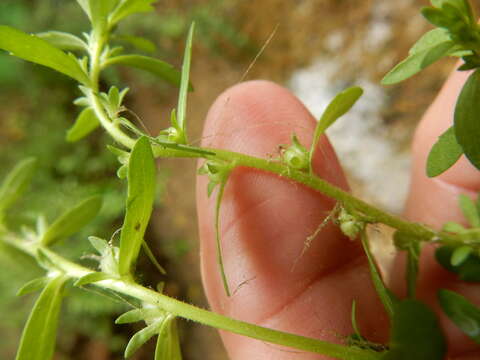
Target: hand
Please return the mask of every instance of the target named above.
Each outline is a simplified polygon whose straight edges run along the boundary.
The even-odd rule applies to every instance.
[[[306,238],[311,235],[333,207],[334,201],[298,184],[250,168],[237,168],[232,173],[225,191],[221,211],[221,229],[225,269],[233,295],[229,299],[225,294],[216,259],[214,222],[215,196],[208,199],[206,192],[207,178],[199,177],[197,185],[197,201],[201,242],[202,273],[206,293],[213,310],[235,318],[288,332],[335,342],[352,333],[350,313],[353,299],[357,301],[357,316],[362,335],[375,342],[388,342],[389,322],[371,282],[366,258],[358,241],[350,241],[333,225],[327,225],[300,259]],[[278,156],[278,144],[289,144],[292,133],[296,133],[303,145],[310,145],[315,125],[315,119],[292,94],[277,85],[264,81],[254,81],[238,85],[228,90],[217,99],[207,117],[204,133],[204,146],[223,148],[265,158]],[[440,134],[450,126],[455,101],[467,74],[457,72],[448,82],[419,125],[413,144],[414,162],[411,189],[405,214],[410,219],[438,227],[447,221],[463,221],[456,203],[459,193],[474,194],[480,189],[480,173],[463,159],[442,176],[431,180],[425,176],[425,162],[430,149]],[[326,358],[318,355],[299,352],[222,331],[221,335],[231,360],[309,360]],[[438,310],[435,298],[437,288],[448,288],[463,294],[472,301],[480,301],[480,289],[460,282],[436,264],[430,251],[426,251],[421,263],[418,296]],[[344,189],[349,187],[333,150],[325,136],[314,159],[314,170],[318,176]],[[451,359],[471,360],[480,358],[478,347],[464,335],[444,316],[440,315],[441,323],[446,332]],[[404,280],[401,270],[399,276],[391,280],[394,290],[401,295]]]

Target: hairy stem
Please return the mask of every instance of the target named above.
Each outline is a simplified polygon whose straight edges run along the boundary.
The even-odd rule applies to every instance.
[[[382,354],[371,350],[345,346],[279,331],[248,323],[231,318],[185,303],[142,286],[128,279],[118,278],[104,280],[96,282],[95,286],[114,291],[137,299],[145,303],[156,306],[174,315],[206,325],[270,343],[303,351],[321,354],[345,360],[379,360]],[[50,258],[55,266],[51,271],[62,271],[68,278],[76,280],[95,271],[74,263],[43,246],[32,246],[32,243],[24,241],[11,234],[3,234],[1,240],[35,258],[39,249]]]

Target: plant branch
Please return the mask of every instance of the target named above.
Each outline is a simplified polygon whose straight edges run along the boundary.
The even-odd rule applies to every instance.
[[[147,304],[156,306],[176,316],[191,320],[199,323],[271,343],[303,351],[321,354],[345,360],[380,360],[382,353],[370,350],[335,344],[320,340],[283,332],[244,322],[228,317],[185,303],[142,286],[128,279],[117,278],[98,281],[94,285],[105,289],[112,290],[121,294],[133,297]],[[31,242],[24,241],[12,234],[2,234],[1,240],[35,258],[39,249],[51,259],[55,267],[47,270],[56,271],[61,271],[68,277],[72,279],[78,279],[94,272],[94,271],[74,263],[43,246],[32,246]]]

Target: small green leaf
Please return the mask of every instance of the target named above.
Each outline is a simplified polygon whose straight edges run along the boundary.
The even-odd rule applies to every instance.
[[[62,50],[68,50],[73,51],[84,50],[82,51],[88,50],[88,46],[83,40],[72,34],[64,32],[56,31],[46,31],[48,32],[37,33],[36,36],[46,41],[52,45]]]
[[[480,169],[480,140],[480,128],[478,119],[478,115],[480,112],[480,103],[478,100],[480,97],[480,70],[477,70],[471,74],[464,86],[458,99],[455,110],[455,118],[454,122],[456,139],[462,148],[466,156],[473,165],[479,169]]]
[[[59,239],[66,238],[77,232],[92,220],[94,219],[100,210],[102,205],[102,198],[99,196],[93,196],[84,200],[74,207],[69,210],[58,218],[47,230],[43,235],[41,241],[42,245],[50,245]]]
[[[427,50],[435,46],[440,44],[451,40],[448,31],[444,29],[440,28],[436,28],[424,34],[413,46],[409,51],[409,55],[413,55],[422,51]]]
[[[33,177],[37,161],[33,158],[29,158],[22,161],[7,175],[0,188],[0,215],[12,205],[13,205],[18,198],[26,191]]]
[[[16,295],[18,296],[22,296],[34,292],[38,291],[42,289],[46,286],[49,281],[49,278],[45,277],[40,277],[42,278],[37,278],[32,280],[28,282],[24,285],[18,290]]]
[[[51,253],[47,251],[40,247],[38,249],[36,253],[36,259],[39,265],[45,269],[45,270],[50,271],[56,269],[57,269],[57,264],[56,264],[54,259],[52,259]]]
[[[362,244],[369,263],[369,265],[372,281],[374,285],[376,291],[386,311],[390,318],[394,318],[394,306],[397,301],[393,294],[385,285],[381,276],[369,247],[369,242],[365,231],[363,231],[361,236],[362,240]]]
[[[357,322],[356,309],[356,302],[354,299],[352,303],[351,315],[351,319],[352,327],[354,331],[354,334],[357,339],[363,339],[363,337],[360,332]]]
[[[120,4],[115,10],[110,17],[111,24],[115,24],[124,18],[130,15],[143,12],[151,12],[155,10],[152,4],[158,0],[121,0]]]
[[[86,275],[78,279],[73,285],[79,287],[84,286],[93,283],[98,282],[103,280],[112,279],[112,276],[108,274],[101,272],[94,272]]]
[[[104,63],[104,67],[112,65],[122,65],[131,67],[147,71],[168,82],[176,86],[180,85],[180,79],[181,77],[180,72],[171,65],[163,61],[153,58],[145,56],[137,55],[123,55],[110,58]]]
[[[126,208],[126,214],[121,233],[120,244],[119,271],[121,275],[125,275],[129,274],[138,256],[143,239],[144,234],[150,218],[153,206],[155,195],[156,171],[154,158],[149,140],[145,137],[141,137],[134,146],[130,156],[128,168],[128,194]]]
[[[182,69],[181,74],[181,78],[179,94],[178,103],[176,114],[176,121],[178,130],[182,133],[184,139],[187,144],[185,130],[186,132],[186,123],[185,125],[187,102],[187,97],[190,83],[189,79],[190,75],[191,58],[192,48],[193,36],[195,28],[195,22],[190,27],[185,48]]]
[[[91,108],[85,108],[79,115],[76,120],[74,125],[68,130],[66,138],[67,142],[75,142],[83,138],[100,126],[100,122],[96,116],[94,110]]]
[[[158,333],[163,321],[164,320],[159,320],[149,325],[143,329],[138,332],[132,337],[127,345],[124,356],[126,358],[130,357],[143,345],[151,338]]]
[[[390,85],[398,83],[416,74],[422,70],[440,59],[449,53],[449,51],[456,45],[451,41],[445,41],[436,45],[417,52],[408,57],[396,66],[383,78],[382,83],[384,85]]]
[[[435,250],[435,256],[439,264],[443,266],[447,270],[458,275],[459,279],[466,282],[480,282],[480,258],[474,253],[470,253],[466,259],[462,263],[457,266],[452,266],[451,260],[454,253],[457,248],[449,246],[443,246]]]
[[[74,57],[68,55],[61,50],[55,47],[46,41],[34,35],[30,35],[23,32],[7,26],[0,25],[0,49],[3,49],[22,59],[51,68],[68,76],[84,84],[89,84],[90,80]]]
[[[231,294],[228,283],[228,280],[226,275],[224,266],[222,246],[221,242],[220,227],[220,214],[221,204],[223,197],[226,184],[228,180],[228,176],[220,183],[220,187],[217,196],[216,200],[215,215],[215,235],[216,239],[217,261],[218,265],[225,291],[228,296],[232,295]]]
[[[469,246],[462,246],[457,248],[456,248],[453,253],[451,259],[451,265],[455,267],[456,267],[464,263],[473,251],[473,248]]]
[[[105,254],[108,250],[109,252],[110,247],[107,241],[103,239],[94,236],[90,236],[88,239],[91,244],[97,252],[101,255]]]
[[[18,351],[16,356],[16,360],[49,360],[53,357],[56,339],[56,333],[59,313],[61,308],[62,293],[66,277],[59,276],[51,279],[37,300],[24,328]]]
[[[104,32],[107,28],[108,24],[108,15],[112,12],[119,2],[121,0],[89,0],[90,17],[92,25],[94,32],[100,34]]]
[[[141,308],[139,309],[134,309],[125,313],[120,316],[115,320],[115,324],[124,324],[131,323],[148,320],[151,321],[155,319],[158,319],[164,316],[160,310],[155,308]]]
[[[432,148],[429,154],[427,162],[427,175],[430,177],[435,177],[443,173],[456,163],[463,153],[463,149],[458,143],[455,136],[455,131],[453,127],[450,127],[447,131],[442,134]]]
[[[470,224],[472,228],[476,228],[480,227],[480,215],[478,211],[476,203],[469,197],[465,194],[461,194],[459,197],[459,205],[465,217],[468,221]]]
[[[457,223],[453,222],[448,222],[443,225],[442,230],[446,232],[457,233],[462,233],[466,231],[467,229],[461,225]]]
[[[336,96],[326,108],[316,126],[310,151],[310,156],[309,160],[310,168],[311,173],[312,160],[321,135],[338,119],[349,111],[355,104],[363,94],[363,90],[359,87],[352,87],[343,91]]]
[[[464,297],[454,292],[446,290],[440,290],[438,293],[438,299],[441,306],[446,315],[466,334],[478,344],[480,344],[480,309],[471,303]]]
[[[151,41],[142,37],[133,36],[129,35],[118,35],[114,37],[117,40],[129,43],[138,49],[147,53],[154,53],[156,50],[156,45]]]
[[[391,327],[390,349],[385,355],[380,358],[383,360],[443,360],[446,353],[446,346],[444,336],[435,314],[424,304],[415,300],[405,300],[396,304],[394,310],[394,315]]]
[[[161,327],[157,341],[154,360],[182,360],[181,350],[180,345],[177,326],[175,318],[170,318],[165,320]]]
[[[77,0],[77,1],[85,13],[90,19],[90,11],[89,0]]]

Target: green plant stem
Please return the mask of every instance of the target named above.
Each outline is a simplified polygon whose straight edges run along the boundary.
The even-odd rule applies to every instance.
[[[95,286],[114,291],[137,299],[141,301],[158,307],[174,315],[206,325],[263,341],[300,350],[324,355],[346,360],[379,360],[382,354],[375,351],[340,345],[275,330],[237,320],[185,303],[142,286],[129,279],[118,278],[120,279],[109,279],[96,282]],[[95,271],[74,263],[45,247],[22,240],[11,234],[2,234],[1,240],[35,258],[39,249],[50,258],[55,266],[51,271],[61,271],[68,277],[72,279],[78,279]]]
[[[303,184],[329,197],[333,198],[354,208],[374,222],[383,223],[403,232],[410,234],[414,237],[431,241],[437,237],[436,232],[420,224],[409,222],[401,218],[388,213],[361,200],[320,178],[305,172],[295,170],[282,163],[263,159],[225,150],[215,149],[205,149],[215,153],[214,157],[229,162],[234,162],[239,166],[249,167],[276,174],[280,176]],[[90,77],[92,85],[89,96],[92,107],[101,124],[113,139],[127,148],[133,148],[135,140],[126,134],[109,118],[98,97],[100,72],[102,68],[101,57],[104,47],[108,40],[109,32],[107,31],[100,34],[93,34],[93,40],[90,46]],[[156,157],[187,157],[196,158],[201,157],[212,158],[212,155],[195,154],[185,151],[165,148],[160,145],[154,145],[154,153]]]

